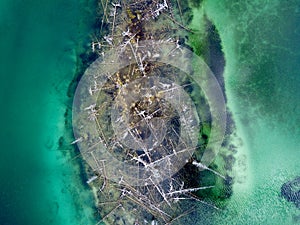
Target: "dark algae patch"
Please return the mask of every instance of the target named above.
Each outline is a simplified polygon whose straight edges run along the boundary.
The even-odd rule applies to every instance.
[[[294,203],[297,208],[300,209],[300,177],[298,177],[294,179],[283,184],[281,188],[281,196],[288,201]]]
[[[203,19],[206,21],[207,27],[207,47],[203,54],[205,57],[207,63],[210,68],[218,81],[223,91],[224,97],[226,98],[224,79],[223,75],[225,64],[225,59],[224,54],[222,50],[222,48],[220,36],[214,24],[206,17]]]

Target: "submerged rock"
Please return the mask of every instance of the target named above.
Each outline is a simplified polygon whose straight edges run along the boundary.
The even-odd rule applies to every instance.
[[[293,202],[296,206],[296,207],[300,209],[300,176],[291,181],[289,181],[283,184],[281,188],[281,193],[282,197],[283,197],[288,201]]]

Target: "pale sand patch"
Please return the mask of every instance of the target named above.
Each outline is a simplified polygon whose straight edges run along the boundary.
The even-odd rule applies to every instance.
[[[233,193],[237,194],[247,192],[252,188],[253,183],[253,179],[251,170],[250,159],[250,149],[248,144],[247,137],[244,132],[242,123],[240,122],[239,112],[235,106],[235,100],[234,95],[229,91],[231,90],[226,90],[227,94],[228,102],[227,104],[233,115],[233,119],[235,123],[236,129],[236,135],[237,137],[233,139],[233,145],[237,147],[237,152],[235,155],[236,161],[233,166],[233,173],[235,181],[233,185]]]

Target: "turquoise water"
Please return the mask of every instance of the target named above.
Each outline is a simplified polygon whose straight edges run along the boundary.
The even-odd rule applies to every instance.
[[[69,160],[65,153],[72,150],[72,146],[58,150],[58,140],[64,133],[64,115],[68,99],[66,93],[69,85],[75,75],[77,62],[76,55],[84,50],[90,40],[90,34],[95,15],[95,2],[86,0],[77,1],[73,0],[35,1],[23,0],[0,0],[0,40],[1,108],[0,205],[0,224],[95,224],[94,210],[94,202],[91,192],[81,181],[79,165]],[[280,197],[280,188],[283,183],[294,178],[300,174],[299,158],[300,92],[300,63],[300,2],[296,0],[288,1],[220,1],[206,0],[203,9],[214,23],[219,31],[226,60],[225,77],[229,105],[237,122],[238,134],[242,139],[244,147],[239,150],[246,159],[240,167],[245,169],[239,184],[235,188],[227,209],[219,213],[211,219],[213,224],[295,224],[299,223],[296,218],[300,214],[298,209],[292,204]]]
[[[1,89],[1,119],[0,196],[0,224],[16,225],[21,224],[86,224],[94,220],[93,198],[89,189],[85,187],[80,179],[79,169],[62,154],[63,150],[57,151],[59,137],[63,135],[65,104],[67,100],[66,94],[68,86],[75,74],[76,64],[76,52],[87,45],[90,39],[89,34],[93,20],[91,16],[95,1],[63,1],[59,0],[49,1],[12,1],[0,0],[0,9]],[[72,151],[71,146],[63,151]]]
[[[300,2],[295,0],[290,2],[282,1],[205,1],[205,8],[208,15],[216,24],[221,36],[223,48],[226,60],[225,77],[230,105],[236,121],[240,136],[243,136],[244,153],[247,170],[245,174],[244,184],[237,185],[227,210],[219,215],[217,224],[299,224],[299,211],[292,203],[288,203],[280,197],[280,189],[282,184],[293,179],[300,174],[299,160],[300,156],[300,146],[299,142],[300,128],[300,106],[299,102],[300,96],[300,78],[299,74],[300,64],[300,25]]]

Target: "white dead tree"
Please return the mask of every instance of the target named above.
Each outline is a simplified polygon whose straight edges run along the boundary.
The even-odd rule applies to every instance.
[[[159,3],[155,6],[157,7],[152,13],[153,18],[154,18],[158,17],[161,13],[163,11],[169,8],[166,0],[164,0],[163,3]]]
[[[200,162],[198,162],[195,160],[193,160],[192,164],[201,169],[210,171],[223,179],[226,180],[226,177],[218,172],[212,169],[211,169],[205,165]]]
[[[117,12],[117,8],[122,6],[121,5],[120,3],[112,3],[113,7],[113,8],[110,13],[110,17],[111,16],[113,17],[112,32],[111,36],[114,36],[115,24],[116,16]]]

